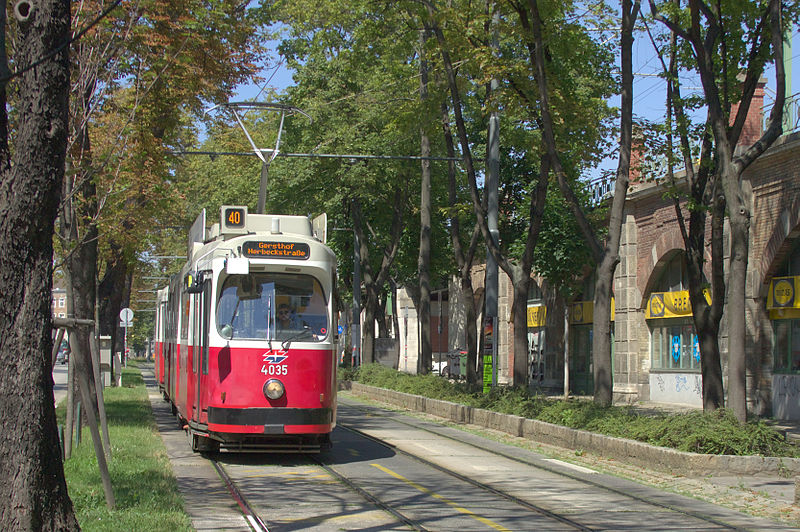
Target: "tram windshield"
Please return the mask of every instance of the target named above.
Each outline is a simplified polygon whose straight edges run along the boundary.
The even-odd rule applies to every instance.
[[[320,284],[314,277],[307,275],[268,272],[243,275],[230,275],[225,278],[220,289],[216,312],[217,330],[226,339],[267,340],[321,342],[328,334],[329,324],[326,299]]]

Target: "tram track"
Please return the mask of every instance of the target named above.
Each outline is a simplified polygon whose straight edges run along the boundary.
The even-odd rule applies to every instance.
[[[352,427],[340,423],[339,426],[360,436],[391,449],[395,452],[403,455],[438,471],[446,474],[460,481],[471,485],[483,491],[504,499],[516,505],[560,523],[566,525],[572,529],[588,532],[594,529],[532,503],[461,474],[414,454],[405,451],[387,442]]]
[[[339,424],[340,428],[349,432],[374,444],[379,445],[445,475],[477,488],[483,492],[501,498],[526,511],[533,512],[549,520],[556,522],[559,530],[573,530],[590,531],[595,529],[581,524],[487,485],[414,455],[398,449],[387,442],[356,429]],[[324,453],[319,455],[311,454],[304,456],[301,462],[314,464],[322,469],[325,473],[372,506],[389,514],[400,524],[412,530],[424,532],[438,529],[427,526],[419,519],[392,503],[384,500],[376,494],[361,486],[359,482],[338,471],[334,464],[328,462]],[[269,528],[265,520],[260,515],[236,480],[227,472],[224,464],[219,460],[216,454],[205,455],[214,467],[229,493],[254,532],[269,532]],[[430,489],[417,485],[421,491],[440,503],[453,507],[494,529],[504,530],[508,529],[470,511],[465,509],[457,503],[435,493]],[[391,473],[390,469],[378,467],[382,471]]]
[[[369,502],[381,509],[391,514],[401,522],[412,529],[423,532],[427,532],[429,530],[419,522],[405,515],[393,507],[367,491],[361,488],[345,476],[341,474],[317,456],[310,456],[310,459],[316,463],[328,473],[346,486]]]
[[[563,513],[551,503],[535,501],[511,485],[506,486],[490,479],[485,483],[455,469],[445,461],[435,462],[415,451],[404,450],[391,436],[387,438],[359,429],[357,419],[385,418],[393,424],[391,429],[379,423],[375,427],[402,435],[413,429],[468,446],[502,459],[588,486],[645,506],[637,512],[648,516],[648,506],[653,508],[652,514],[672,515],[675,522],[693,521],[691,528],[722,530],[747,530],[754,529],[735,520],[729,524],[722,515],[711,515],[681,507],[679,500],[667,493],[665,502],[624,487],[624,480],[617,482],[608,477],[591,479],[596,472],[572,473],[567,468],[570,464],[549,464],[533,457],[529,459],[472,441],[472,437],[460,437],[448,433],[458,429],[437,426],[428,422],[400,419],[403,415],[382,414],[380,410],[349,404],[356,416],[339,415],[337,452],[278,458],[249,459],[232,455],[230,463],[224,458],[228,453],[208,457],[252,530],[257,532],[305,527],[315,530],[349,530],[361,528],[356,525],[369,514],[381,514],[385,528],[372,528],[398,530],[406,528],[421,531],[451,529],[464,530],[477,529],[520,530],[519,523],[537,523],[536,529],[589,531],[609,528],[600,520],[586,519],[589,515],[567,504]],[[266,504],[274,520],[267,521],[258,514],[265,511],[263,493],[283,493],[300,477],[299,469],[304,469],[306,491],[312,485],[341,506],[320,504],[311,511]],[[448,520],[460,514],[462,521],[475,523],[454,528]],[[641,521],[645,529],[654,529],[652,523]],[[235,468],[229,473],[225,468],[229,464]],[[384,461],[389,456],[395,461]]]
[[[592,480],[584,475],[573,474],[563,468],[571,465],[566,462],[564,467],[554,467],[499,451],[495,448],[479,445],[462,438],[458,438],[443,431],[431,429],[421,424],[412,423],[398,419],[397,416],[388,416],[384,414],[376,414],[374,410],[349,403],[348,406],[369,414],[375,416],[390,418],[392,422],[454,441],[511,461],[591,486],[598,489],[636,501],[693,518],[714,526],[720,529],[741,531],[747,529],[732,525],[702,513],[687,510],[674,504],[669,504],[600,482]],[[339,426],[358,433],[377,442],[390,446],[395,452],[402,453],[416,460],[460,479],[471,484],[491,492],[508,500],[519,499],[513,495],[505,493],[490,486],[482,487],[479,482],[453,471],[412,453],[408,453],[387,442],[383,442],[379,439],[352,427],[345,425],[346,421],[340,418]],[[556,514],[552,515],[560,521],[565,518],[570,526],[576,526],[581,530],[593,530]],[[536,505],[530,505],[533,511],[538,511]],[[529,504],[525,501],[521,501],[523,506]],[[549,510],[541,509],[545,512],[553,514]]]
[[[255,510],[225,469],[215,457],[209,455],[209,460],[212,464],[220,477],[229,493],[240,509],[243,515],[254,532],[269,532],[269,529],[262,519]]]

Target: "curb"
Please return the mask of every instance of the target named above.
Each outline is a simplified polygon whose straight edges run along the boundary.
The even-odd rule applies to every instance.
[[[641,442],[603,435],[512,415],[499,413],[450,402],[428,398],[352,382],[347,388],[355,395],[414,411],[427,413],[456,423],[477,425],[540,443],[571,449],[578,449],[627,461],[641,466],[657,468],[670,472],[678,470],[688,470],[695,474],[725,474],[750,475],[760,473],[778,473],[784,475],[800,475],[800,459],[778,457],[715,455],[692,453],[656,446]]]

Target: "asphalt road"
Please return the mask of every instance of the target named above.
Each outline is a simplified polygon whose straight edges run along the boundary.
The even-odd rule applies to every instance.
[[[66,398],[67,390],[66,386],[68,370],[68,364],[62,364],[57,362],[53,369],[54,393],[55,404],[58,405],[62,400]]]

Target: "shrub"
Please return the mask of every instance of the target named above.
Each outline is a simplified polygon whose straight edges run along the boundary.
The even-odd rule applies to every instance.
[[[550,398],[521,388],[495,387],[487,394],[464,383],[453,382],[435,375],[410,375],[377,364],[363,365],[352,373],[352,379],[365,384],[525,417],[560,425],[638,441],[679,450],[707,454],[754,455],[800,457],[800,448],[786,442],[782,436],[762,420],[741,424],[729,410],[721,409],[709,414],[699,411],[669,415],[662,413],[643,413],[630,406],[601,407],[588,400]]]

